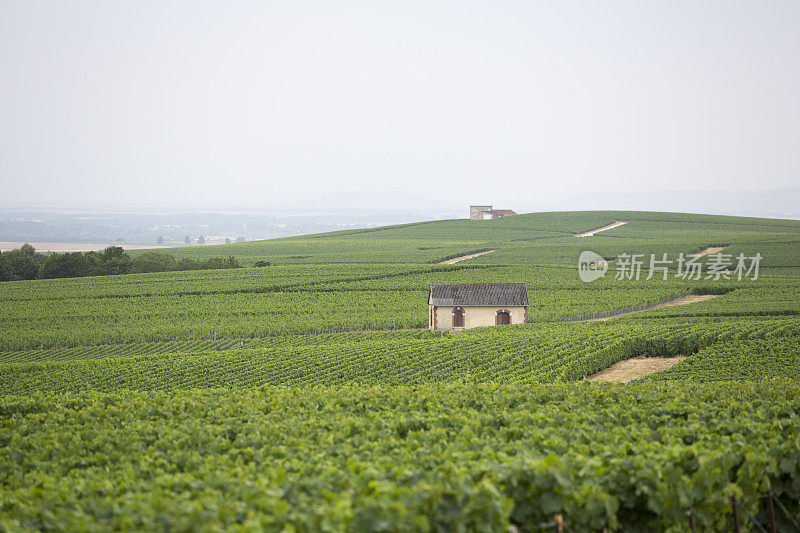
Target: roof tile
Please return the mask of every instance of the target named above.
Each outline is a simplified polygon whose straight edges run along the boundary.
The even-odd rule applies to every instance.
[[[528,306],[528,301],[527,291],[525,283],[464,283],[450,284],[430,283],[429,300],[430,304],[438,306]]]

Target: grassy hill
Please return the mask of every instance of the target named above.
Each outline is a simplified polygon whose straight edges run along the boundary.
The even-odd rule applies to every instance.
[[[450,220],[228,245],[174,249],[179,257],[235,256],[248,265],[266,259],[269,267],[0,283],[0,529],[164,529],[346,531],[506,530],[510,524],[525,532],[561,513],[572,530],[681,530],[691,516],[703,531],[732,528],[732,496],[744,512],[765,524],[769,492],[793,513],[800,511],[800,351],[800,221],[641,212],[534,213],[489,221]],[[530,306],[526,325],[479,328],[452,336],[427,331],[427,288],[431,282],[486,282],[521,281],[528,286]],[[616,279],[619,254],[690,254],[711,246],[723,247],[723,254],[762,255],[759,279],[684,278],[673,268],[665,278]],[[667,372],[626,385],[591,384],[582,379],[625,358],[690,355]],[[652,303],[690,291],[717,297],[689,305],[654,309],[598,322],[563,322],[564,317]],[[592,250],[612,261],[605,277],[587,284],[578,278],[578,254]],[[446,258],[488,249],[497,251],[453,265],[436,264]],[[619,220],[629,223],[591,237],[573,236]]]
[[[499,251],[474,260],[485,264],[576,264],[578,254],[588,246],[607,258],[625,253],[695,252],[712,245],[725,245],[731,248],[726,253],[760,253],[767,258],[765,268],[800,268],[800,221],[743,217],[620,211],[534,213],[486,221],[454,220],[427,222],[371,229],[345,231],[305,236],[227,245],[178,248],[171,250],[179,257],[202,258],[223,255],[232,255],[251,264],[260,259],[276,264],[365,263],[433,263],[478,250],[495,249]],[[629,224],[579,240],[573,236],[617,221],[626,220]]]
[[[140,342],[224,339],[355,330],[423,328],[427,324],[426,292],[431,282],[526,282],[531,300],[529,322],[555,321],[570,316],[645,304],[687,292],[727,294],[689,308],[669,308],[651,314],[717,316],[796,315],[800,310],[796,295],[800,270],[800,222],[763,219],[655,213],[612,212],[608,213],[541,213],[484,221],[443,221],[230,245],[176,249],[182,254],[233,254],[246,260],[266,259],[276,263],[271,267],[1,283],[0,346],[6,350]],[[614,262],[604,279],[584,284],[576,274],[577,256],[584,250],[594,250],[610,260],[622,253],[660,256],[692,253],[712,245],[725,245],[724,254],[762,255],[760,279],[726,280],[686,279],[670,274],[665,282],[660,275],[647,280],[616,280]],[[436,265],[440,259],[481,249],[498,250],[454,265]],[[578,238],[571,235],[621,219],[630,223],[590,237]],[[293,260],[305,264],[282,264]]]

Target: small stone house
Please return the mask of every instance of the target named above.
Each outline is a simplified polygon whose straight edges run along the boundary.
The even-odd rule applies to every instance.
[[[528,299],[526,285],[522,283],[461,283],[449,284],[435,283],[430,285],[428,302],[429,306],[429,329],[435,330],[458,331],[474,327],[526,323],[527,316]]]
[[[509,209],[493,209],[493,207],[489,205],[470,205],[470,220],[485,220],[487,217],[493,219],[501,218],[518,214],[514,211]]]

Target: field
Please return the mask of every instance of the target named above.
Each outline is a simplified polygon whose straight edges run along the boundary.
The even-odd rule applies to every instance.
[[[535,213],[489,221],[443,221],[229,245],[170,249],[178,257],[234,256],[246,265],[269,260],[269,267],[0,283],[0,530],[106,530],[110,529],[356,531],[536,530],[562,516],[567,530],[685,531],[693,520],[698,530],[732,530],[735,510],[743,531],[768,527],[770,502],[775,504],[779,529],[790,531],[800,506],[800,221],[638,212]],[[452,335],[427,331],[427,288],[431,282],[493,282],[526,282],[530,300],[527,325],[480,328]],[[675,263],[646,280],[650,257],[686,255],[719,245],[735,265],[737,255],[761,257],[758,275],[714,274],[714,254],[700,258],[702,277],[682,276]],[[583,379],[627,358],[679,356],[690,356],[670,369],[627,384],[592,383]],[[718,295],[706,301],[627,314],[602,322],[568,322],[565,318],[653,303],[685,293]],[[578,255],[588,249],[611,261],[604,278],[585,284],[578,276]],[[621,254],[644,254],[641,279],[618,275]],[[625,219],[628,224],[586,238],[573,235]],[[490,249],[498,251],[451,265],[438,264],[445,259]]]

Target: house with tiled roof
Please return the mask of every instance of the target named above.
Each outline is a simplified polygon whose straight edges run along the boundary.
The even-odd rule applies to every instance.
[[[515,211],[508,209],[493,209],[493,207],[489,205],[472,205],[470,208],[470,220],[483,220],[487,218],[494,219],[517,215]]]
[[[522,283],[456,283],[450,284],[432,283],[429,289],[429,329],[435,330],[458,331],[474,327],[500,325],[524,324],[527,320],[528,299],[526,285]]]

